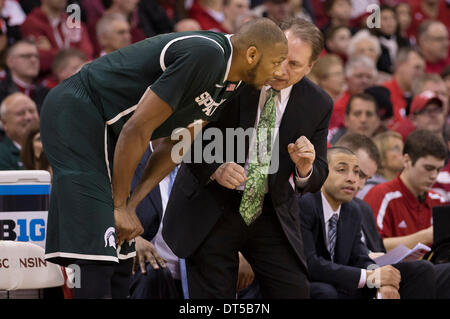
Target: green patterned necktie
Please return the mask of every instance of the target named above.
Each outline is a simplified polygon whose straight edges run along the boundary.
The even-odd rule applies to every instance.
[[[259,122],[257,126],[256,139],[253,149],[250,152],[247,181],[245,187],[240,206],[240,214],[247,225],[249,225],[261,214],[265,191],[265,187],[271,158],[272,144],[272,135],[274,131],[276,118],[275,98],[278,91],[271,88],[269,96],[266,101],[260,116]]]

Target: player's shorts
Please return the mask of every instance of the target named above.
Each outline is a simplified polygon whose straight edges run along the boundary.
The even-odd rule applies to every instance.
[[[52,185],[48,218],[45,258],[52,262],[64,265],[70,264],[73,259],[116,262],[135,256],[134,243],[125,243],[120,247],[116,247],[116,242],[112,193],[109,167],[113,150],[107,141],[106,125],[99,110],[87,93],[77,74],[66,80],[50,91],[44,102],[41,113],[41,136],[45,153],[53,170]]]

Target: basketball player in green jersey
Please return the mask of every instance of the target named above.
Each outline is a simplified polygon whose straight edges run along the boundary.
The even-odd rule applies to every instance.
[[[64,265],[75,264],[81,268],[81,288],[75,285],[74,296],[82,298],[121,298],[127,295],[131,262],[134,255],[133,239],[144,231],[135,213],[135,207],[176,165],[171,158],[172,146],[177,142],[169,139],[174,129],[188,127],[192,131],[192,122],[202,120],[205,124],[218,118],[227,99],[236,94],[243,85],[241,81],[259,88],[279,72],[281,63],[287,55],[287,42],[282,32],[272,21],[262,18],[247,23],[234,36],[206,31],[164,34],[147,39],[104,56],[84,66],[81,71],[62,83],[48,94],[41,112],[41,135],[45,152],[53,169],[53,178],[47,229],[46,260]],[[166,137],[160,147],[151,156],[140,184],[129,198],[132,176],[150,140]]]

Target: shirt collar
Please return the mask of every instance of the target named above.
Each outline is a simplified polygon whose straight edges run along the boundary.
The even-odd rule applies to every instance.
[[[289,99],[291,91],[293,86],[292,85],[288,87],[281,90],[278,98],[280,103],[283,104],[287,103],[288,98]],[[268,91],[271,87],[268,85],[264,85],[262,89],[262,90],[266,96],[265,97],[266,99],[269,93]]]
[[[226,82],[230,69],[232,61],[233,53],[233,46],[231,40],[230,40],[233,35],[234,34],[226,34],[225,36],[227,39],[229,43],[230,49],[230,55],[227,64],[227,66],[225,74],[223,81],[224,82]],[[240,82],[239,83],[240,85]]]
[[[419,202],[418,198],[413,194],[403,182],[400,177],[400,174],[397,178],[400,186],[400,192],[405,196],[406,200],[406,201],[410,206],[411,207],[417,207],[423,204],[429,207],[431,207],[432,206],[430,200],[429,194],[428,190],[425,194],[425,200],[423,203]]]
[[[340,216],[341,204],[336,211],[333,211],[333,210],[328,202],[322,191],[321,193],[322,203],[324,217],[324,221],[326,225],[331,218],[334,213],[338,214],[338,218]]]

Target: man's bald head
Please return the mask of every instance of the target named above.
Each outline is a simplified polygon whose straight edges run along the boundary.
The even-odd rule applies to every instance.
[[[287,45],[287,40],[282,30],[272,20],[265,18],[257,18],[249,21],[243,25],[241,27],[237,33],[232,37],[236,40],[236,46],[240,49],[245,49],[251,46],[255,46],[258,50],[262,50],[266,48],[270,47],[277,43],[283,43]]]
[[[26,95],[20,92],[16,92],[6,97],[1,104],[0,109],[0,116],[6,135],[12,140],[20,144],[28,129],[33,125],[37,124],[39,120],[37,109],[35,102]]]

